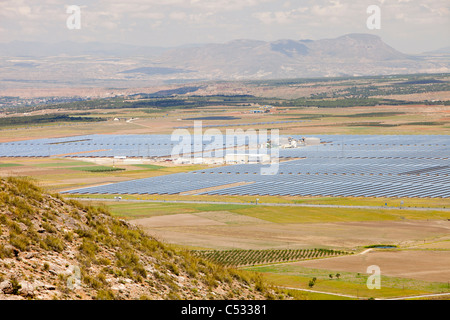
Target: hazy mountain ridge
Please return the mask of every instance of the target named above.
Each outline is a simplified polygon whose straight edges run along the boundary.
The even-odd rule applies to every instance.
[[[150,81],[164,81],[181,80],[186,81],[217,80],[268,79],[314,77],[353,76],[424,73],[441,73],[450,72],[450,58],[431,54],[411,55],[403,53],[384,43],[380,37],[369,34],[349,34],[332,39],[308,40],[299,40],[283,39],[270,42],[266,41],[242,39],[234,40],[224,43],[199,44],[168,48],[92,43],[78,44],[67,42],[59,44],[41,46],[37,43],[14,43],[0,45],[0,53],[4,58],[0,60],[1,79],[8,85],[18,86],[22,82],[39,84],[46,80],[49,86],[53,82],[62,85],[88,84],[93,85],[141,85]],[[66,76],[71,73],[71,78]]]
[[[42,57],[66,55],[69,56],[90,55],[118,57],[135,56],[156,56],[168,50],[168,48],[159,47],[137,46],[114,43],[86,42],[82,43],[67,41],[55,43],[46,43],[22,41],[15,41],[8,43],[0,43],[0,56],[19,57]]]

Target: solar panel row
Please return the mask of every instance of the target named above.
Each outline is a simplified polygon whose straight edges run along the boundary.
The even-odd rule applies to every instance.
[[[176,194],[184,192],[204,194],[230,195],[234,194],[247,195],[354,196],[389,197],[450,197],[450,180],[448,176],[450,172],[449,153],[450,138],[446,136],[427,136],[317,135],[323,143],[319,145],[290,149],[279,149],[280,158],[290,158],[295,160],[280,162],[276,175],[261,175],[261,168],[266,166],[259,164],[240,164],[190,172],[118,183],[69,191],[68,193],[129,194]],[[177,141],[171,141],[171,135],[87,135],[83,136],[4,143],[0,143],[0,156],[40,156],[44,157],[52,155],[109,157],[114,156],[141,157],[164,156],[169,155]],[[212,146],[203,140],[200,150],[210,151]],[[189,145],[200,145],[196,137]],[[215,187],[215,191],[205,191],[205,189]],[[73,153],[91,151],[92,152],[73,155]],[[219,146],[229,146],[228,141]],[[237,186],[229,186],[237,183],[244,183]],[[292,136],[297,139],[302,136]]]
[[[449,149],[450,137],[444,136],[318,136],[329,143],[316,146],[279,150],[282,155],[300,159],[280,162],[277,175],[260,175],[262,164],[241,164],[138,180],[71,191],[67,193],[154,194],[176,194],[190,191],[196,194],[221,195],[244,195],[337,196],[392,197],[450,197],[450,180],[448,176],[450,172]],[[213,187],[214,191],[205,191],[204,189]],[[239,182],[244,184],[230,186]]]

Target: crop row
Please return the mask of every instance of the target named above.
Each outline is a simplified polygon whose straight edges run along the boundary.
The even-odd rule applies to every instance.
[[[264,250],[197,250],[193,251],[194,254],[219,263],[229,266],[248,266],[252,265],[273,263],[293,261],[308,259],[329,257],[346,254],[348,253],[344,251],[327,249],[286,249],[282,250],[276,249],[268,249]]]

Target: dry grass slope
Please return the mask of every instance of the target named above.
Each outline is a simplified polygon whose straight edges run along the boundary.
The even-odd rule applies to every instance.
[[[195,256],[186,250],[177,250],[150,237],[139,229],[122,220],[112,217],[105,208],[86,206],[74,200],[65,201],[57,194],[49,194],[44,192],[31,181],[23,178],[0,179],[0,299],[177,299],[264,299],[289,298],[288,296],[265,283],[258,274],[225,267]]]

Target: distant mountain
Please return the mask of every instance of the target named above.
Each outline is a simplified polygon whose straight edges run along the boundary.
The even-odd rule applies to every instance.
[[[64,55],[71,56],[89,55],[96,56],[112,56],[116,57],[133,56],[155,56],[160,54],[169,49],[160,47],[137,46],[113,43],[108,44],[96,42],[88,42],[82,43],[67,41],[55,43],[48,43],[21,41],[14,41],[9,43],[0,43],[0,56],[19,57],[43,57]]]
[[[311,56],[322,57],[328,57],[348,60],[359,59],[365,59],[373,61],[382,61],[406,59],[414,59],[413,57],[402,53],[384,43],[380,37],[368,34],[349,34],[333,39],[326,39],[306,42],[306,46],[310,49]]]
[[[197,71],[210,78],[240,79],[245,78],[277,78],[317,76],[366,75],[419,72],[437,67],[420,58],[399,52],[382,41],[380,37],[367,34],[349,34],[333,39],[313,40],[280,40],[272,42],[249,40],[236,40],[222,44],[210,44],[199,47],[187,48],[176,48],[162,54],[160,58],[161,63],[175,67]]]
[[[450,54],[450,46],[448,47],[446,47],[431,51],[425,53],[428,54]]]
[[[441,73],[450,72],[450,59],[444,55],[432,54],[410,55],[398,51],[384,42],[380,37],[369,34],[348,34],[337,38],[314,40],[301,40],[283,39],[271,42],[256,40],[240,39],[224,43],[196,44],[170,48],[125,45],[121,44],[104,44],[96,42],[85,43],[63,42],[56,44],[45,44],[29,42],[14,42],[7,44],[0,44],[0,81],[4,85],[17,87],[23,83],[52,86],[55,82],[59,85],[129,86],[146,85],[150,82],[171,81],[231,80],[297,78],[313,77],[362,76],[419,73]],[[69,72],[72,77],[66,77]]]

